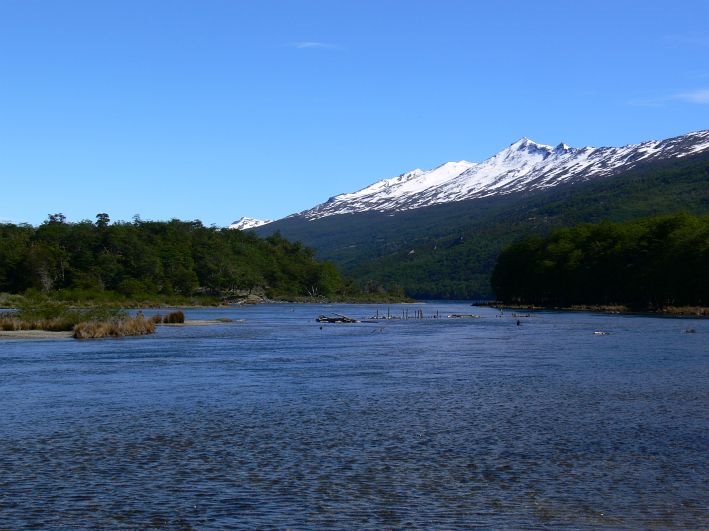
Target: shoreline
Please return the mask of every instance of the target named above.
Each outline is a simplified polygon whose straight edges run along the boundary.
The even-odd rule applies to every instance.
[[[485,307],[508,310],[543,311],[578,312],[588,312],[625,315],[661,316],[668,317],[682,317],[705,318],[709,317],[709,307],[697,306],[668,306],[661,308],[640,310],[642,309],[634,309],[624,305],[586,305],[556,306],[542,306],[529,304],[480,303],[473,306]]]
[[[16,330],[12,331],[0,331],[0,340],[5,339],[73,339],[73,331],[57,331],[35,330]]]

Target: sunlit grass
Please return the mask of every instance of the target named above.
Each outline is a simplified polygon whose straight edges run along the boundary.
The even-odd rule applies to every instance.
[[[115,337],[134,336],[150,334],[155,331],[156,325],[152,320],[145,319],[141,314],[140,316],[108,321],[92,321],[79,323],[73,327],[73,337],[77,339],[87,339],[109,337]]]

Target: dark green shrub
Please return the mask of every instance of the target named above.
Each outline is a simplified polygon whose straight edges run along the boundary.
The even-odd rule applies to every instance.
[[[184,313],[179,310],[170,313],[163,318],[163,323],[168,324],[179,324],[184,323],[185,319]]]

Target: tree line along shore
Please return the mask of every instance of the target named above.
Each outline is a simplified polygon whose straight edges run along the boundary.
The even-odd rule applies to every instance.
[[[336,299],[351,300],[401,297],[401,293],[370,291],[343,277],[333,263],[315,260],[313,250],[298,242],[291,242],[276,234],[263,239],[244,231],[206,227],[199,221],[144,221],[137,217],[130,222],[111,222],[107,214],[99,213],[94,221],[68,222],[62,214],[52,214],[40,226],[0,224],[0,293],[17,294],[43,294],[55,299],[77,304],[87,301],[121,305],[180,304],[216,304],[244,298],[251,293],[259,293],[265,298],[277,300]]]
[[[654,217],[621,223],[584,224],[558,230],[547,237],[531,237],[511,245],[500,254],[491,279],[493,289],[501,303],[563,308],[584,307],[613,307],[630,311],[657,311],[668,313],[706,315],[705,307],[709,305],[709,216],[682,214]]]

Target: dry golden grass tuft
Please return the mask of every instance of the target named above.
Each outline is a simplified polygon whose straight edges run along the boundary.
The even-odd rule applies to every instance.
[[[66,331],[72,329],[73,323],[70,319],[59,317],[44,319],[24,319],[14,316],[5,315],[0,317],[0,330],[5,331],[20,331],[33,330],[56,331]]]
[[[153,333],[156,327],[155,322],[146,319],[141,315],[136,317],[131,317],[118,320],[106,321],[94,321],[79,323],[74,326],[73,337],[77,339],[88,339],[108,337],[118,337],[144,335]]]

